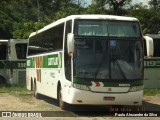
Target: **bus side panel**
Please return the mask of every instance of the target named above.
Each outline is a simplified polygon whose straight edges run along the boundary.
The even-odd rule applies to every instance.
[[[27,68],[26,71],[26,86],[28,90],[31,90],[31,85],[34,81],[36,76],[34,75],[36,75],[35,70],[31,69],[32,68]]]
[[[30,56],[27,60],[27,89],[31,90],[31,79],[35,81],[36,81],[37,89],[38,93],[54,98],[57,98],[57,87],[58,81],[61,81],[62,79],[62,59],[60,54],[63,54],[60,52],[56,52],[54,53],[44,54],[39,56],[31,57]]]
[[[58,82],[61,78],[61,69],[53,68],[54,69],[48,68],[46,69],[41,69],[41,79],[39,83],[42,88],[39,88],[39,92],[44,95],[54,98],[57,98],[57,86]]]
[[[160,88],[160,69],[156,68],[145,68],[144,71],[144,87],[147,88]]]
[[[147,88],[160,88],[160,62],[159,58],[148,58],[150,59],[145,59],[144,64],[144,87]]]
[[[6,61],[4,60],[0,60],[0,82],[5,81],[5,82],[9,82],[7,81],[8,79],[7,74],[7,70],[6,66],[7,68]],[[1,81],[1,80],[2,80],[3,81]]]
[[[36,73],[35,66],[34,57],[29,57],[31,58],[27,58],[27,62],[26,75],[26,86],[28,90],[32,90],[32,88],[31,88],[33,85],[34,81],[36,78]]]

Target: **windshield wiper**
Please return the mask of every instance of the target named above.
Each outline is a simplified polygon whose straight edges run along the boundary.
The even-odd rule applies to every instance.
[[[114,60],[114,61],[117,65],[121,73],[125,80],[127,80],[127,79],[124,72],[123,71],[118,61],[119,60]]]
[[[100,70],[105,59],[105,57],[106,51],[105,53],[104,51],[103,56],[99,65],[96,72],[95,73],[95,77],[93,78],[97,78],[97,76]]]

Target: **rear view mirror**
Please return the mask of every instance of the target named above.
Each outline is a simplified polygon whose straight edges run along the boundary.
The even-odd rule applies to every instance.
[[[67,37],[67,41],[68,53],[70,56],[74,53],[74,34],[72,33],[68,33]]]
[[[144,38],[146,41],[146,45],[147,53],[147,57],[152,57],[154,52],[154,48],[153,39],[152,38],[148,36],[144,36]]]

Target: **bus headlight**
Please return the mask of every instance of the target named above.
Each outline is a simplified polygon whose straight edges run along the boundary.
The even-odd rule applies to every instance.
[[[85,90],[89,91],[90,90],[88,86],[86,85],[77,84],[73,83],[73,87],[78,89]]]
[[[130,87],[129,92],[131,92],[143,90],[144,86],[143,88],[143,84],[142,86],[138,86]]]

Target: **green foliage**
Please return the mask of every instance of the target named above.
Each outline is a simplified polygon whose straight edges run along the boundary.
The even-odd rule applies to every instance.
[[[29,36],[31,32],[36,31],[41,28],[44,27],[45,24],[42,22],[38,22],[24,21],[25,22],[15,23],[14,24],[13,28],[14,30],[12,33],[13,35],[13,39],[15,36],[15,39],[18,38],[16,39],[20,38],[18,39],[22,38],[27,39]]]
[[[149,33],[153,34],[153,33],[157,34],[158,32],[159,30],[160,32],[160,9],[156,9],[148,8],[148,6],[144,6],[141,4],[136,4],[136,5],[131,7],[128,11],[129,11],[128,14],[128,16],[133,16],[139,19],[140,22],[142,27],[143,33],[144,34]]]
[[[84,0],[30,0],[1,0],[0,3],[0,39],[21,38],[28,38],[31,32],[33,32],[58,19],[65,17],[69,15],[78,14],[111,14],[129,16],[137,17],[139,19],[142,26],[143,33],[158,33],[159,30],[160,32],[160,0],[150,0],[149,3],[149,7],[145,6],[144,7],[141,3],[133,6],[131,6],[131,0],[93,0],[95,2],[94,3],[85,8],[81,5],[85,5]]]

